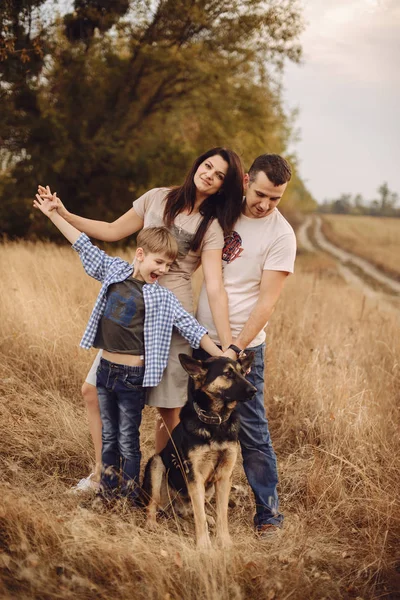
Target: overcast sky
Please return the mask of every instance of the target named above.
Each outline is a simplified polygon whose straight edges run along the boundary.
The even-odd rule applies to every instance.
[[[387,181],[391,189],[400,193],[400,0],[301,0],[307,25],[301,39],[304,54],[302,66],[287,65],[284,81],[286,108],[299,108],[298,124],[301,139],[294,147],[300,160],[300,173],[308,188],[318,201],[339,196],[342,192],[361,193],[367,200],[376,197],[376,189],[383,181]]]

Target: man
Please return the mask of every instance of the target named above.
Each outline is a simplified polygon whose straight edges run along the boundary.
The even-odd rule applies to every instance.
[[[228,295],[231,330],[234,341],[225,355],[236,360],[239,352],[247,348],[255,352],[255,359],[247,378],[258,390],[253,400],[240,404],[241,430],[239,435],[245,472],[255,497],[256,509],[254,520],[255,529],[264,538],[282,526],[283,516],[279,511],[277,489],[278,479],[276,458],[271,442],[264,405],[264,375],[265,327],[274,310],[288,274],[293,272],[296,250],[296,242],[293,229],[277,209],[291,176],[291,166],[280,156],[273,154],[263,154],[255,160],[244,180],[245,194],[242,213],[231,235],[226,238],[223,256],[224,284]],[[208,303],[206,291],[203,283],[198,306],[197,317],[200,323],[206,327],[212,340],[218,343],[216,330]],[[195,357],[204,359],[207,355],[201,350],[194,353]]]

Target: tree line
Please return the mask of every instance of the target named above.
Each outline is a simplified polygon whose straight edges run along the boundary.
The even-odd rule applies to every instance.
[[[32,199],[38,183],[50,185],[73,211],[85,216],[110,220],[126,211],[133,199],[151,187],[179,184],[183,175],[195,156],[216,145],[228,146],[237,151],[248,169],[254,157],[263,152],[282,153],[293,163],[295,173],[286,202],[286,210],[311,210],[316,205],[298,174],[296,156],[288,154],[287,148],[292,135],[293,117],[284,112],[281,94],[281,73],[286,60],[299,61],[302,51],[297,39],[304,25],[296,0],[115,0],[74,0],[72,12],[58,16],[46,0],[6,0],[0,7],[0,212],[1,232],[11,237],[52,236],[52,231],[43,220],[32,218]]]
[[[355,195],[344,193],[338,198],[334,199],[327,199],[318,205],[318,212],[325,213],[364,215],[394,217],[400,218],[400,207],[398,206],[399,195],[395,192],[390,190],[387,181],[377,188],[377,198],[370,200],[365,200],[361,194]]]

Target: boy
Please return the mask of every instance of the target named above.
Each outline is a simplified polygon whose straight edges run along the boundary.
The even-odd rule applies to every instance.
[[[88,274],[103,283],[80,345],[84,348],[96,347],[104,349],[97,375],[97,386],[102,424],[102,463],[101,490],[105,497],[112,496],[118,485],[118,473],[121,460],[122,475],[121,494],[134,504],[137,497],[141,457],[139,439],[139,430],[145,399],[145,387],[154,387],[159,383],[167,363],[172,331],[174,326],[194,348],[202,347],[208,353],[215,356],[223,355],[221,351],[208,336],[206,329],[199,324],[194,317],[185,311],[173,293],[158,284],[158,279],[169,270],[178,253],[177,242],[165,227],[153,227],[142,230],[138,235],[134,266],[119,258],[113,258],[92,244],[87,236],[76,229],[55,211],[50,209],[51,201],[37,195],[33,205],[42,211],[72,244],[73,249],[78,252],[85,270]]]

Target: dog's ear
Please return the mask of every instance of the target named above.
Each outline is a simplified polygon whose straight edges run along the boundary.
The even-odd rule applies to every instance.
[[[185,354],[179,354],[179,359],[182,366],[187,373],[191,377],[195,380],[200,380],[204,377],[206,373],[206,369],[205,369],[201,360],[197,360]]]
[[[239,363],[244,374],[246,374],[249,370],[251,366],[255,356],[255,352],[247,352],[249,353],[245,353],[240,357],[239,357],[237,362]]]

